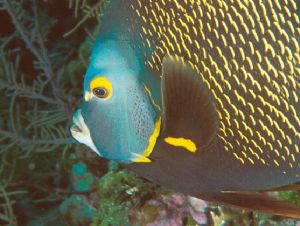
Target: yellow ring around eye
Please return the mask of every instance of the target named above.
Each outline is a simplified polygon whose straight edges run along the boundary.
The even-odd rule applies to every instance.
[[[106,97],[101,99],[105,100],[110,98],[112,94],[112,86],[110,82],[104,77],[97,77],[93,79],[90,83],[90,90],[92,91],[96,88],[102,87],[106,89],[108,93]]]

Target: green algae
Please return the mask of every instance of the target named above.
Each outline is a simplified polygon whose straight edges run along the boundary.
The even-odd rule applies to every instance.
[[[139,209],[145,201],[151,198],[156,196],[157,194],[168,193],[168,190],[157,186],[138,177],[134,173],[127,171],[110,171],[104,176],[99,180],[99,184],[98,191],[100,198],[98,209],[98,215],[94,218],[93,225],[129,225],[129,218],[130,212],[134,209]]]
[[[98,211],[90,205],[84,195],[72,195],[62,203],[59,207],[59,212],[68,223],[70,225],[88,225],[92,222],[91,221]]]
[[[282,199],[287,201],[296,205],[299,205],[300,207],[300,191],[281,191],[283,192],[278,192],[278,196]]]

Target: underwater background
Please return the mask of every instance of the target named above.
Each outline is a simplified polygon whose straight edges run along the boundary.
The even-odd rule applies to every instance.
[[[121,168],[115,162],[109,162],[98,157],[84,146],[77,144],[70,134],[69,129],[73,112],[81,104],[83,77],[89,61],[89,55],[97,34],[102,15],[108,0],[0,0],[0,225],[60,226],[69,225],[171,225],[300,225],[296,220],[277,217],[271,215],[209,204],[201,200],[179,194],[152,184]],[[268,194],[285,199],[295,204],[300,204],[300,192],[294,191]]]

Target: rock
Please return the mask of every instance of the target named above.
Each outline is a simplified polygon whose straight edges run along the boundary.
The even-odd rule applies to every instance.
[[[189,211],[192,217],[198,224],[202,225],[206,225],[208,221],[205,211],[208,206],[206,202],[200,199],[188,196],[188,200],[190,207],[190,211]]]
[[[67,221],[69,225],[76,226],[81,226],[90,225],[92,222],[92,220],[96,214],[96,209],[88,203],[87,198],[83,195],[73,195],[61,203],[59,207],[59,211],[65,221]]]

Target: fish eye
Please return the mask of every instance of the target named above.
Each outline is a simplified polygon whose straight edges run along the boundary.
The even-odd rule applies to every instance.
[[[99,98],[103,99],[107,97],[108,97],[109,93],[107,89],[103,87],[97,87],[92,90],[94,95],[98,97]]]
[[[112,84],[110,82],[106,77],[102,76],[96,76],[90,83],[90,89],[91,93],[98,98],[105,100],[110,98],[113,92]]]

